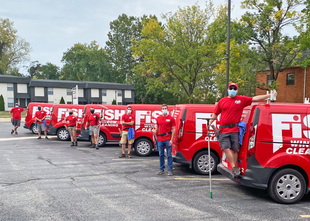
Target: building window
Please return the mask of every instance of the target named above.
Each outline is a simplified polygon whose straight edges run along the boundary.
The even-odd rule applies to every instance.
[[[48,95],[53,95],[53,88],[48,88]]]
[[[122,102],[119,102],[116,104],[121,105],[122,105]]]
[[[8,83],[7,86],[7,91],[13,91],[13,84],[12,83]]]
[[[295,74],[293,73],[288,73],[287,76],[287,83],[285,84],[290,85],[294,85],[295,83]]]
[[[271,75],[267,75],[267,85],[271,85],[272,84],[272,80]]]
[[[68,101],[67,104],[71,104],[73,103]]]
[[[122,90],[118,90],[118,96],[121,97],[122,95]]]
[[[72,95],[72,93],[71,89],[67,89],[67,95]]]
[[[48,103],[52,103],[53,105],[54,101],[48,101]]]
[[[107,104],[107,102],[102,102],[102,104]]]
[[[104,89],[102,89],[102,96],[107,96],[106,90]]]
[[[14,106],[14,98],[9,98],[7,99],[8,103],[8,108],[13,108]]]

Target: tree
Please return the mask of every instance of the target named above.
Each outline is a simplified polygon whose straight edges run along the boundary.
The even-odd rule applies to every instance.
[[[0,98],[0,111],[4,111],[5,109],[5,105],[3,96],[1,93]]]
[[[36,76],[38,72],[39,67],[40,69],[41,64],[37,61],[32,61],[29,65],[28,64],[27,71],[31,79],[35,77],[33,76]]]
[[[112,105],[116,105],[116,100],[114,99],[113,98]]]
[[[10,22],[9,19],[4,19],[0,18],[0,74],[10,74],[13,69],[18,69],[18,65],[19,65],[23,62],[28,60],[29,53],[31,49],[29,43],[27,42],[23,39],[18,36],[17,35],[17,30],[12,26],[14,26],[13,22]]]
[[[36,77],[38,79],[45,79],[58,80],[60,77],[60,68],[56,65],[53,64],[49,62],[46,63],[46,64],[39,67],[38,66]]]
[[[61,97],[60,104],[65,104],[65,101],[63,97]]]
[[[298,27],[298,31],[300,34],[300,50],[302,51],[306,51],[310,49],[310,0],[305,0],[304,3],[306,7],[303,10],[304,15],[302,16],[302,20],[299,26]],[[302,62],[301,60],[301,67],[306,68],[309,66],[310,66],[310,56],[306,56]]]
[[[162,78],[173,80],[173,91],[170,86],[168,90],[174,94],[179,96],[183,96],[187,102],[193,103],[194,97],[200,95],[202,92],[201,88],[197,87],[201,81],[203,77],[211,74],[214,60],[215,48],[210,43],[209,38],[209,34],[207,30],[212,13],[213,8],[211,2],[204,11],[197,5],[180,9],[175,13],[169,13],[163,16],[167,23],[162,27],[156,19],[150,19],[145,24],[142,30],[142,37],[141,41],[133,39],[134,45],[132,48],[135,58],[142,60],[134,69],[135,71],[148,74],[160,73]]]
[[[290,37],[284,33],[283,29],[289,26],[296,26],[300,20],[302,15],[295,9],[302,4],[302,0],[265,0],[261,1],[253,0],[242,0],[242,7],[251,10],[246,12],[242,17],[241,21],[246,30],[245,32],[251,43],[256,44],[256,49],[259,55],[258,58],[257,63],[265,64],[265,68],[267,67],[270,71],[270,79],[273,81],[277,81],[280,72],[281,72],[286,68],[295,65],[300,57],[301,53],[298,46],[300,40],[296,37]],[[269,86],[264,85],[260,85],[259,88],[264,89],[269,89]],[[276,85],[274,82],[272,85]]]
[[[65,52],[62,58],[64,65],[61,71],[61,79],[69,80],[84,81],[94,81],[113,82],[117,82],[121,80],[116,78],[112,74],[107,58],[105,50],[102,47],[101,49],[95,40],[89,44],[76,44]]]

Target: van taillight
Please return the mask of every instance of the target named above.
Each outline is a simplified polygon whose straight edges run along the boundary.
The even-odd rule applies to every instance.
[[[248,148],[248,157],[254,154],[255,150],[256,135],[257,129],[257,125],[256,125],[250,129],[249,141]]]
[[[181,121],[179,126],[178,137],[179,142],[183,140],[184,126],[184,121]]]

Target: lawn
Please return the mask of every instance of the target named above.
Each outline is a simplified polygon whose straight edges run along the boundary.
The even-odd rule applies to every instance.
[[[0,118],[10,118],[10,115],[9,111],[0,111]],[[21,117],[24,118],[26,114],[26,111],[25,111],[21,113]]]

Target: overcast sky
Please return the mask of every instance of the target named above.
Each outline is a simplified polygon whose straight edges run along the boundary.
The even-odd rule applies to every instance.
[[[109,23],[114,20],[123,13],[129,16],[155,15],[159,18],[162,13],[173,12],[177,11],[178,7],[190,6],[198,2],[199,6],[205,7],[205,1],[189,0],[26,0],[0,0],[0,18],[7,18],[14,23],[14,27],[18,30],[18,35],[30,43],[32,48],[31,57],[31,61],[37,60],[42,64],[49,62],[62,67],[61,59],[65,51],[76,43],[89,43],[95,39],[102,48],[107,40],[107,35],[110,30]],[[232,18],[238,17],[245,12],[240,9],[240,0],[232,0],[232,4],[235,8],[232,12]],[[227,4],[227,0],[213,0],[213,5]],[[24,69],[20,71],[24,74]]]

